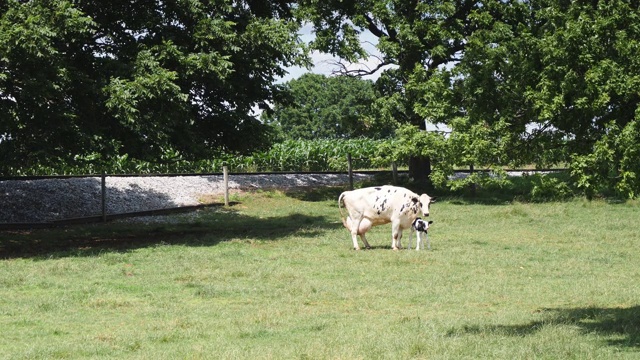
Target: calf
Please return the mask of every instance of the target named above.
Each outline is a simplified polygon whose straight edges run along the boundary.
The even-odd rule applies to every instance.
[[[412,225],[412,229],[416,231],[416,250],[424,249],[424,244],[421,238],[421,233],[424,233],[427,243],[427,249],[431,249],[430,245],[430,241],[428,237],[428,230],[433,221],[426,221],[418,217],[414,221]],[[410,234],[408,246],[409,251],[411,248],[411,234]]]
[[[343,204],[348,214],[342,221],[344,226],[351,232],[354,249],[359,250],[357,238],[359,234],[366,248],[370,248],[365,236],[366,232],[373,226],[392,223],[392,247],[395,251],[401,247],[402,231],[411,227],[415,219],[421,215],[428,218],[430,203],[436,200],[426,194],[418,195],[405,188],[393,186],[378,186],[343,192],[338,199],[341,215]]]

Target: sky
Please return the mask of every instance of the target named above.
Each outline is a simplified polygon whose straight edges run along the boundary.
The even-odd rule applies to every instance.
[[[334,64],[339,59],[329,54],[314,51],[311,55],[313,66],[310,70],[302,67],[290,67],[286,69],[289,73],[278,82],[286,82],[290,80],[295,79],[308,72],[330,76],[340,68]],[[371,69],[376,67],[381,62],[375,56],[381,57],[380,52],[376,49],[377,39],[369,30],[362,32],[360,38],[364,48],[373,55],[368,59],[360,63],[354,64],[350,63],[348,69]],[[306,24],[301,29],[299,33],[302,41],[308,43],[314,39],[313,29],[311,24]],[[362,77],[365,79],[376,80],[380,75],[380,70],[373,75]]]

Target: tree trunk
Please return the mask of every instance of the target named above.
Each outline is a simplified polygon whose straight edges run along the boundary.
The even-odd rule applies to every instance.
[[[420,184],[427,185],[431,185],[431,181],[429,177],[431,173],[431,162],[429,157],[421,156],[412,156],[409,161],[409,176],[416,182]]]

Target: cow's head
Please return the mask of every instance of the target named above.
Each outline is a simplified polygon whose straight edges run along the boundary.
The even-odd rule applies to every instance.
[[[430,212],[429,210],[430,208],[430,204],[434,202],[436,198],[434,197],[430,197],[426,194],[422,194],[419,199],[421,209],[423,216],[428,217]]]

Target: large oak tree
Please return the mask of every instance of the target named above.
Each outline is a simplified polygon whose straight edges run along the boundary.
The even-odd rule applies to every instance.
[[[44,0],[23,1],[9,0],[0,4],[0,159],[0,173],[17,173],[19,169],[40,164],[52,165],[90,159],[97,161],[121,154],[140,159],[155,161],[170,150],[188,159],[204,158],[222,150],[233,152],[248,151],[267,144],[269,129],[251,115],[252,107],[265,107],[278,96],[279,88],[273,81],[284,75],[286,66],[304,64],[306,59],[297,35],[299,24],[292,19],[289,2],[284,0],[137,0],[92,1]]]
[[[427,80],[439,69],[459,61],[472,34],[480,29],[493,26],[484,20],[502,17],[503,5],[501,1],[454,0],[447,1],[365,0],[348,1],[334,0],[302,0],[301,12],[314,26],[316,37],[313,47],[331,53],[353,63],[369,56],[363,48],[358,35],[366,30],[378,38],[377,48],[382,54],[380,66],[372,71],[384,71],[377,83],[385,98],[386,115],[404,123],[425,129],[425,117],[416,110],[420,97],[420,85]],[[415,149],[410,164],[410,173],[417,181],[426,181],[430,171],[430,149]],[[367,75],[370,71],[346,71],[352,75]],[[387,65],[396,66],[383,68]]]

